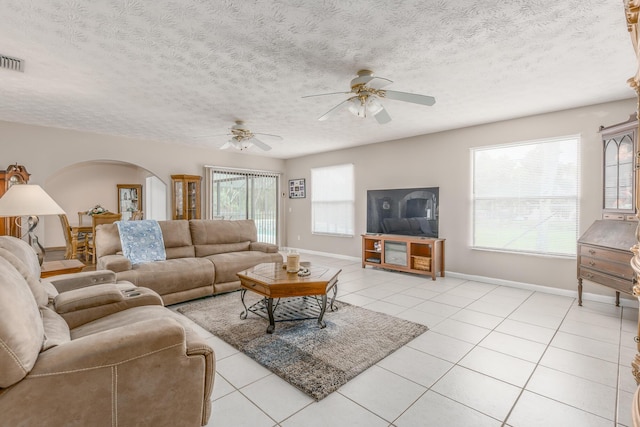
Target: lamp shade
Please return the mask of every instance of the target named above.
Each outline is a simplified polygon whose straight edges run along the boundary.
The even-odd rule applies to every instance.
[[[27,184],[17,184],[11,186],[7,192],[0,198],[0,217],[10,217],[38,215],[51,215],[64,214],[65,212],[39,185]]]

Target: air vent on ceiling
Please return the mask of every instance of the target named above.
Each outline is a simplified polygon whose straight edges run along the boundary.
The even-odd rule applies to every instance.
[[[24,70],[24,60],[7,56],[0,54],[0,68],[23,72]]]

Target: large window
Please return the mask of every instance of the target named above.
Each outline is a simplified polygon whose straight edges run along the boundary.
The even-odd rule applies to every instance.
[[[271,172],[265,172],[249,170],[242,170],[214,167],[206,167],[207,176],[208,218],[230,220],[251,219],[255,221],[258,233],[258,241],[278,244],[278,192],[279,174]]]
[[[340,165],[311,169],[311,193],[312,215],[312,233],[348,236],[354,236],[354,168],[352,164]]]
[[[579,136],[566,137],[499,146],[472,148],[473,179],[473,248],[564,256],[575,256],[578,226],[579,164]]]

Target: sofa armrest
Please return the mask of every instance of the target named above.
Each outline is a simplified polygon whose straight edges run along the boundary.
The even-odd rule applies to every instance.
[[[52,300],[55,311],[63,317],[70,329],[124,310],[134,307],[154,305],[163,305],[162,298],[153,290],[142,287],[136,287],[130,284],[106,284],[77,289],[59,294]]]
[[[100,284],[112,283],[116,283],[116,276],[113,271],[103,270],[98,270],[94,271],[75,273],[53,276],[46,280],[52,283],[59,293],[66,292],[72,290]]]
[[[251,241],[249,250],[259,251],[267,253],[277,253],[279,249],[277,245],[263,242],[252,242]]]
[[[97,268],[108,270],[118,273],[119,272],[127,271],[132,269],[132,265],[129,259],[124,256],[120,254],[113,254],[100,257],[97,261]]]
[[[60,314],[81,310],[107,304],[115,303],[124,300],[124,294],[115,283],[110,284],[105,284],[82,288],[64,292],[54,298],[54,303],[55,311]]]
[[[179,348],[181,354],[186,354],[185,334],[184,327],[176,320],[168,316],[165,318],[144,320],[79,338],[52,348],[40,354],[38,361],[29,375],[33,378],[41,376],[68,373],[115,366],[139,358],[175,347]]]

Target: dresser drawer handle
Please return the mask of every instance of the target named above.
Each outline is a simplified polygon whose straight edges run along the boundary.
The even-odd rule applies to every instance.
[[[592,255],[593,255],[597,252],[595,250],[591,249],[589,249],[589,253]]]
[[[593,274],[589,273],[585,275],[587,276],[586,277],[589,279],[593,278]]]
[[[593,261],[589,261],[588,265],[589,264],[590,266],[594,266],[597,264]]]

